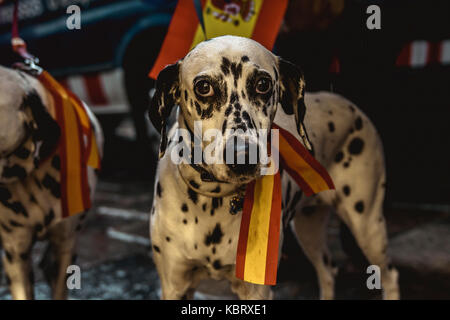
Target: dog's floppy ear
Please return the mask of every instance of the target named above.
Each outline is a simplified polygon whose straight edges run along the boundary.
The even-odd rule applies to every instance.
[[[39,150],[39,157],[41,160],[47,158],[55,149],[60,137],[61,131],[59,125],[52,117],[44,106],[40,97],[36,91],[30,91],[23,100],[23,105],[28,107],[31,111],[33,119],[36,125],[32,134],[34,141],[42,143]]]
[[[174,105],[178,104],[180,95],[179,86],[179,73],[180,61],[174,64],[166,66],[159,74],[157,78],[155,92],[150,102],[149,113],[149,117],[156,130],[160,132],[161,136],[161,140],[159,156],[160,158],[164,155],[167,145],[166,121],[170,114]]]
[[[281,87],[280,94],[280,102],[284,112],[289,115],[294,114],[297,126],[297,130],[301,137],[305,146],[308,150],[312,151],[312,145],[310,142],[303,122],[305,117],[306,109],[304,97],[305,89],[305,83],[303,73],[299,67],[279,57],[278,60],[278,64],[280,75],[280,83]]]

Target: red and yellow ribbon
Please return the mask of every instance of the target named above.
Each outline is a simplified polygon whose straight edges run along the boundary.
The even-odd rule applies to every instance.
[[[279,241],[281,218],[281,201],[282,195],[280,174],[278,170],[276,174],[263,176],[247,185],[243,209],[236,260],[236,277],[248,282],[264,285],[276,285],[279,248]],[[325,169],[291,133],[274,124],[272,128],[280,130],[279,141],[279,152],[281,164],[307,196],[326,190],[335,188],[331,178]]]
[[[55,107],[55,119],[60,127],[61,133],[59,144],[56,151],[59,155],[61,160],[60,179],[62,210],[62,217],[68,217],[86,211],[91,207],[90,191],[88,181],[87,166],[97,169],[99,169],[101,160],[94,132],[84,103],[72,93],[60,84],[47,72],[43,71],[39,76],[39,80],[50,93],[53,99]]]

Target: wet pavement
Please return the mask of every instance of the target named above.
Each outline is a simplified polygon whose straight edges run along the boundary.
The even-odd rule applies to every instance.
[[[125,161],[116,153],[117,163],[121,163],[120,168],[108,168],[118,174],[101,178],[95,198],[95,205],[80,236],[77,264],[81,267],[81,289],[69,291],[69,299],[158,299],[160,292],[159,280],[151,256],[148,228],[148,220],[152,197],[153,168],[145,164],[148,158],[136,158],[131,154],[139,148],[129,147],[126,159],[132,159],[140,165],[126,167]],[[402,299],[450,299],[450,214],[448,207],[440,208],[427,208],[422,210],[398,205],[385,211],[390,239],[390,251],[394,265],[400,270],[400,283]],[[318,299],[317,280],[313,269],[294,240],[292,235],[288,233],[285,238],[278,283],[275,289],[275,299]],[[329,234],[330,246],[339,271],[336,281],[336,299],[380,299],[380,290],[368,290],[366,286],[367,275],[365,269],[367,262],[359,256],[357,248],[350,258],[344,251],[339,236],[341,230],[339,221],[335,217],[330,220]],[[201,284],[195,299],[234,299],[226,283],[211,281]],[[36,299],[50,299],[50,289],[44,281],[38,263],[43,250],[43,244],[39,243],[34,250],[35,277],[36,281],[35,292]],[[11,299],[5,284],[5,278],[2,274],[0,286],[0,299]]]

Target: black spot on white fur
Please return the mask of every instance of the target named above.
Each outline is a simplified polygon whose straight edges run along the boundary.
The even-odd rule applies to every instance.
[[[12,256],[10,252],[6,250],[5,251],[4,249],[5,255],[9,263],[13,262],[12,261]]]
[[[220,67],[222,71],[225,75],[228,75],[230,73],[230,69],[231,61],[224,57],[222,57],[222,63]]]
[[[363,126],[362,118],[359,115],[355,121],[355,129],[357,130],[361,130]]]
[[[0,188],[0,202],[4,203],[6,201],[10,199],[12,195],[10,191],[8,189],[1,187]]]
[[[162,188],[160,183],[158,180],[156,188],[158,198],[159,197],[161,197],[162,192]]]
[[[13,231],[8,227],[2,223],[0,223],[1,228],[6,232],[9,233]]]
[[[198,196],[197,192],[196,192],[190,188],[188,188],[188,196],[191,201],[195,204],[196,204],[198,200]]]
[[[5,178],[9,178],[16,177],[20,179],[24,179],[26,176],[26,170],[22,167],[19,165],[16,164],[11,167],[5,167],[3,171],[3,177]]]
[[[344,156],[343,152],[341,151],[339,151],[336,155],[334,161],[337,163],[341,162]]]
[[[217,270],[221,269],[222,265],[219,259],[217,261],[216,259],[213,263],[213,268]]]
[[[205,237],[205,238],[204,242],[206,246],[208,246],[212,244],[218,244],[220,243],[222,239],[224,234],[223,233],[221,227],[219,223],[218,222],[212,232],[209,232]]]
[[[12,227],[23,227],[24,225],[14,220],[10,220],[9,222]]]
[[[357,155],[361,153],[363,149],[364,145],[364,141],[360,138],[358,137],[354,137],[356,138],[353,138],[348,147],[348,149],[349,153],[353,155]]]
[[[159,247],[155,245],[153,245],[153,248],[155,252],[160,253],[161,251]]]
[[[351,195],[350,194],[350,187],[347,185],[346,184],[343,188],[343,193],[347,196]]]
[[[23,147],[21,147],[15,151],[14,154],[16,156],[21,159],[26,159],[30,156],[31,152],[27,148]]]
[[[363,213],[364,211],[364,203],[363,201],[359,201],[355,203],[355,210],[359,213]]]
[[[60,184],[52,177],[48,174],[47,173],[42,181],[42,185],[49,190],[50,190],[51,194],[57,198],[60,198]]]
[[[50,210],[48,214],[47,214],[44,219],[44,223],[47,227],[49,225],[54,218],[55,216],[55,214],[53,210]]]
[[[328,125],[329,130],[330,132],[334,132],[335,130],[335,126],[333,122],[329,122]]]
[[[52,158],[52,162],[51,163],[53,168],[57,170],[60,170],[60,159],[59,155],[57,155]]]

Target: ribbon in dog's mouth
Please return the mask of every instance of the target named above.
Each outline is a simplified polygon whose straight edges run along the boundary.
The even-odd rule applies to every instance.
[[[264,175],[248,184],[246,189],[236,259],[236,277],[247,282],[264,285],[275,285],[277,276],[280,228],[281,224],[281,201],[282,195],[280,174],[278,170],[273,175]],[[333,182],[327,171],[290,132],[274,124],[272,128],[280,131],[278,148],[280,164],[308,197],[325,190],[335,189]]]

